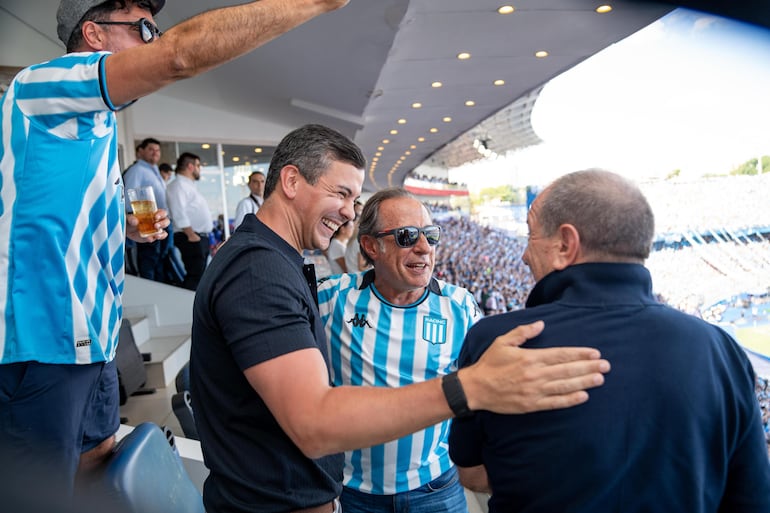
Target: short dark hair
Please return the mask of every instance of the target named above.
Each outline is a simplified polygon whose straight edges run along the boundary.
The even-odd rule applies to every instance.
[[[250,180],[255,175],[262,175],[264,178],[265,174],[261,171],[254,171],[251,173],[250,174],[248,178]]]
[[[164,162],[159,164],[159,171],[162,172],[172,172],[173,170],[172,166],[169,164]]]
[[[146,138],[140,142],[137,146],[137,150],[141,149],[145,149],[148,145],[153,144],[160,146],[161,144],[158,140],[150,137],[151,138]]]
[[[183,170],[185,170],[190,163],[194,163],[196,160],[200,161],[200,157],[196,155],[189,152],[183,152],[178,158],[176,164],[175,171],[178,173]]]
[[[365,203],[360,217],[358,231],[358,239],[359,243],[362,235],[367,235],[374,236],[383,229],[380,220],[380,207],[383,202],[390,199],[399,198],[403,198],[418,199],[404,188],[394,187],[380,190],[370,197]],[[366,252],[363,246],[359,244],[359,249],[362,255],[368,264],[372,265],[375,263]]]
[[[651,207],[638,187],[620,175],[600,169],[591,169],[567,174],[557,179],[543,191],[538,214],[538,220],[545,236],[553,236],[562,224],[571,224],[576,228],[580,236],[581,245],[589,252],[605,256],[645,260],[649,255],[654,235],[654,217]]]
[[[343,162],[348,163],[359,169],[364,169],[366,165],[366,160],[358,146],[347,137],[333,129],[321,125],[309,124],[292,131],[284,137],[276,148],[271,160],[265,186],[264,198],[267,199],[274,189],[279,181],[281,170],[288,165],[295,165],[303,177],[310,185],[315,184],[319,177],[324,174],[332,162]]]

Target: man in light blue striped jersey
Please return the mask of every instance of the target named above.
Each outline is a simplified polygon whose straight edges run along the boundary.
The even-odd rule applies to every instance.
[[[363,385],[397,387],[449,374],[453,371],[466,331],[481,315],[473,295],[463,288],[433,278],[436,245],[442,234],[423,204],[401,187],[376,192],[363,207],[359,232],[361,252],[374,269],[362,273],[333,276],[319,284],[319,308],[328,335],[330,366],[335,385]],[[464,492],[448,454],[449,419],[408,436],[386,443],[345,453],[344,487],[341,499],[344,513],[385,512],[435,513],[440,512],[465,513],[467,509]]]
[[[7,508],[10,492],[50,496],[52,502],[64,500],[73,492],[76,472],[95,468],[111,451],[119,424],[117,377],[113,362],[122,318],[121,296],[124,286],[124,237],[147,243],[166,237],[166,233],[141,239],[134,216],[127,217],[118,154],[116,111],[177,80],[193,76],[248,52],[313,17],[345,5],[348,0],[263,0],[211,11],[191,18],[168,31],[163,38],[153,19],[166,0],[61,0],[57,14],[57,32],[68,54],[24,69],[14,78],[0,104],[0,371],[0,494]],[[169,225],[164,210],[155,216],[157,230]]]

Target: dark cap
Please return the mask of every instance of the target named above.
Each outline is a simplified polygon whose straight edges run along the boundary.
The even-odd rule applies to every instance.
[[[86,13],[92,8],[107,2],[104,0],[61,0],[57,13],[57,33],[59,38],[66,46],[75,28]],[[165,3],[165,0],[147,0],[147,4],[149,4],[151,13],[154,16],[161,10]]]

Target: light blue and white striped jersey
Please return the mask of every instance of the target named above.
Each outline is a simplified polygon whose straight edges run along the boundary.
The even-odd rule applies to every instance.
[[[110,360],[114,357],[122,315],[121,295],[124,285],[125,210],[117,148],[115,108],[107,96],[103,64],[108,53],[74,53],[27,68],[16,76],[2,100],[0,118],[0,303],[0,364],[33,360],[45,363],[80,364]]]
[[[331,374],[335,385],[365,385],[397,387],[445,375],[456,369],[456,360],[466,333],[472,324],[480,318],[481,314],[473,296],[465,289],[433,278],[422,298],[412,305],[398,306],[387,302],[374,287],[374,270],[363,273],[337,275],[319,283],[318,294],[320,311],[328,339]],[[365,449],[346,452],[343,484],[363,492],[377,494],[395,494],[415,489],[433,480],[451,468],[448,450],[449,420],[397,440]]]

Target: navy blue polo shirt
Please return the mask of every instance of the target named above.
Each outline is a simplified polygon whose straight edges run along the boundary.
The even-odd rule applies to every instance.
[[[639,264],[580,264],[549,274],[535,285],[524,310],[481,319],[468,333],[459,361],[460,367],[474,363],[495,338],[516,326],[543,319],[546,329],[523,347],[589,346],[598,348],[613,367],[603,386],[589,391],[590,401],[572,408],[521,415],[498,415],[481,411],[468,418],[454,419],[450,436],[450,455],[461,468],[485,464],[493,494],[489,502],[490,512],[689,512],[770,512],[770,467],[755,393],[753,370],[742,349],[722,329],[656,302],[653,296],[649,272]]]

